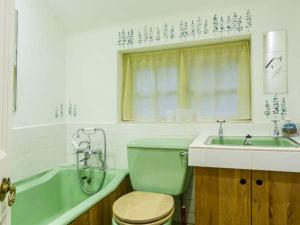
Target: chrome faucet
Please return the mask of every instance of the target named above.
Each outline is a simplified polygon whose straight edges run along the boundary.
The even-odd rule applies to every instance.
[[[272,120],[273,124],[274,123],[273,132],[273,136],[276,140],[277,139],[279,138],[279,134],[280,132],[278,126],[278,120]]]
[[[88,152],[84,152],[84,158],[80,160],[81,165],[85,168],[87,168],[89,165],[90,154]]]
[[[224,120],[223,121],[217,120],[217,123],[219,123],[219,127],[218,134],[219,138],[222,139],[224,138],[223,123],[227,122]]]
[[[249,133],[248,136],[247,134],[243,143],[243,145],[251,145],[252,143],[251,144],[252,137]]]
[[[72,146],[73,144],[75,154],[78,154],[83,153],[84,155],[84,157],[80,160],[80,164],[85,168],[87,168],[89,166],[90,152],[92,151],[91,148],[91,144],[90,140],[83,140],[85,141],[81,141],[77,144],[75,141],[72,141]],[[82,145],[87,145],[84,147],[82,147]]]
[[[79,143],[75,141],[72,141],[72,146],[73,144],[75,154],[77,155],[77,159],[84,168],[89,167],[90,160],[91,156],[95,155],[98,156],[104,169],[105,167],[106,169],[106,135],[104,130],[100,128],[91,128],[87,127],[89,128],[82,128],[77,130],[73,136],[74,138],[78,139],[81,135],[85,135],[86,139],[79,142]],[[97,132],[101,132],[103,136],[104,140],[104,149],[92,149],[91,143],[91,136],[97,133]],[[83,153],[83,158],[79,160],[79,155]]]
[[[86,152],[84,151],[89,151],[91,147],[90,148],[91,144],[89,140],[85,140],[83,141],[82,141],[78,143],[77,143],[74,141],[72,141],[72,144],[74,148],[75,154],[82,153]],[[84,144],[88,145],[85,148],[81,147]]]

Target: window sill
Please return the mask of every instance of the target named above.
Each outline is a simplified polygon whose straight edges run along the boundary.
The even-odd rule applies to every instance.
[[[181,121],[183,122],[175,121],[126,121],[122,120],[116,123],[123,124],[184,124],[182,125],[191,124],[212,124],[216,123],[216,120],[206,121]],[[250,120],[229,120],[225,122],[230,123],[242,124],[246,123],[248,124],[255,123],[252,119]]]

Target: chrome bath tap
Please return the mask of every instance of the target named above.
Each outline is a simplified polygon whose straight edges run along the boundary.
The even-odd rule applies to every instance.
[[[90,150],[90,145],[91,147],[90,143],[91,144],[89,140],[85,140],[83,141],[82,141],[78,143],[74,141],[71,142],[74,148],[75,154],[82,153],[83,153]],[[82,146],[84,143],[86,146],[84,149]]]
[[[85,167],[88,167],[90,158],[94,155],[98,155],[101,162],[102,165],[103,163],[103,168],[106,168],[106,135],[104,130],[100,128],[82,128],[77,130],[73,136],[73,137],[77,139],[81,137],[81,135],[85,135],[86,139],[81,141],[78,144],[75,140],[71,142],[74,148],[74,151],[77,156],[81,154],[83,154],[83,158],[79,160],[80,164]],[[91,142],[91,136],[96,134],[97,132],[101,132],[103,136],[104,140],[104,149],[92,149]]]
[[[90,140],[85,140],[78,143],[78,144],[74,141],[72,141],[72,144],[74,147],[75,154],[78,154],[83,153],[84,155],[84,156],[80,161],[81,165],[85,168],[87,168],[89,165],[89,161],[91,154],[91,144]],[[83,148],[82,145],[85,145]]]
[[[73,136],[74,140],[71,144],[72,144],[74,148],[74,152],[76,156],[77,174],[79,178],[79,182],[80,186],[85,193],[90,194],[94,194],[100,190],[104,183],[104,176],[98,181],[100,181],[99,185],[96,190],[91,191],[86,185],[94,184],[94,180],[95,178],[93,174],[95,169],[102,171],[105,175],[106,165],[106,135],[104,130],[100,128],[87,127],[85,128],[81,128],[77,130]],[[103,140],[103,148],[94,149],[95,148],[90,137],[98,133],[102,134]],[[83,173],[81,172],[83,168]]]

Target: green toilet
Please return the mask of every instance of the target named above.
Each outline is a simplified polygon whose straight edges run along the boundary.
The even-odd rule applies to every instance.
[[[138,139],[130,142],[127,146],[129,172],[130,178],[134,191],[123,196],[116,200],[113,205],[113,224],[120,225],[140,225],[147,224],[158,225],[171,224],[174,211],[174,201],[173,196],[182,194],[185,190],[188,184],[191,172],[188,166],[187,152],[192,140],[188,139],[177,139],[163,138],[149,139]]]

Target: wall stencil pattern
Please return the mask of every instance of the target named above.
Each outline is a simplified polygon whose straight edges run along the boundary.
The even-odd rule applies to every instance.
[[[276,93],[271,99],[265,99],[265,109],[264,114],[267,119],[274,120],[285,120],[288,112],[287,107],[287,101],[286,97],[280,96],[279,97]]]
[[[124,28],[118,32],[118,39],[117,44],[120,49],[124,49],[149,46],[161,44],[162,42],[196,40],[212,35],[214,37],[220,37],[239,34],[242,33],[249,33],[253,24],[252,13],[249,9],[244,13],[240,13],[234,12],[230,15],[227,16],[215,14],[209,18],[203,18],[199,16],[190,20],[180,20],[177,24],[165,23],[161,25],[155,26],[146,25],[136,30],[132,28],[126,29]]]
[[[78,115],[78,110],[77,105],[72,103],[73,102],[69,102],[68,105],[68,107],[65,107],[64,104],[59,104],[56,106],[54,115],[55,119],[61,119],[68,116],[69,117],[77,117]]]

